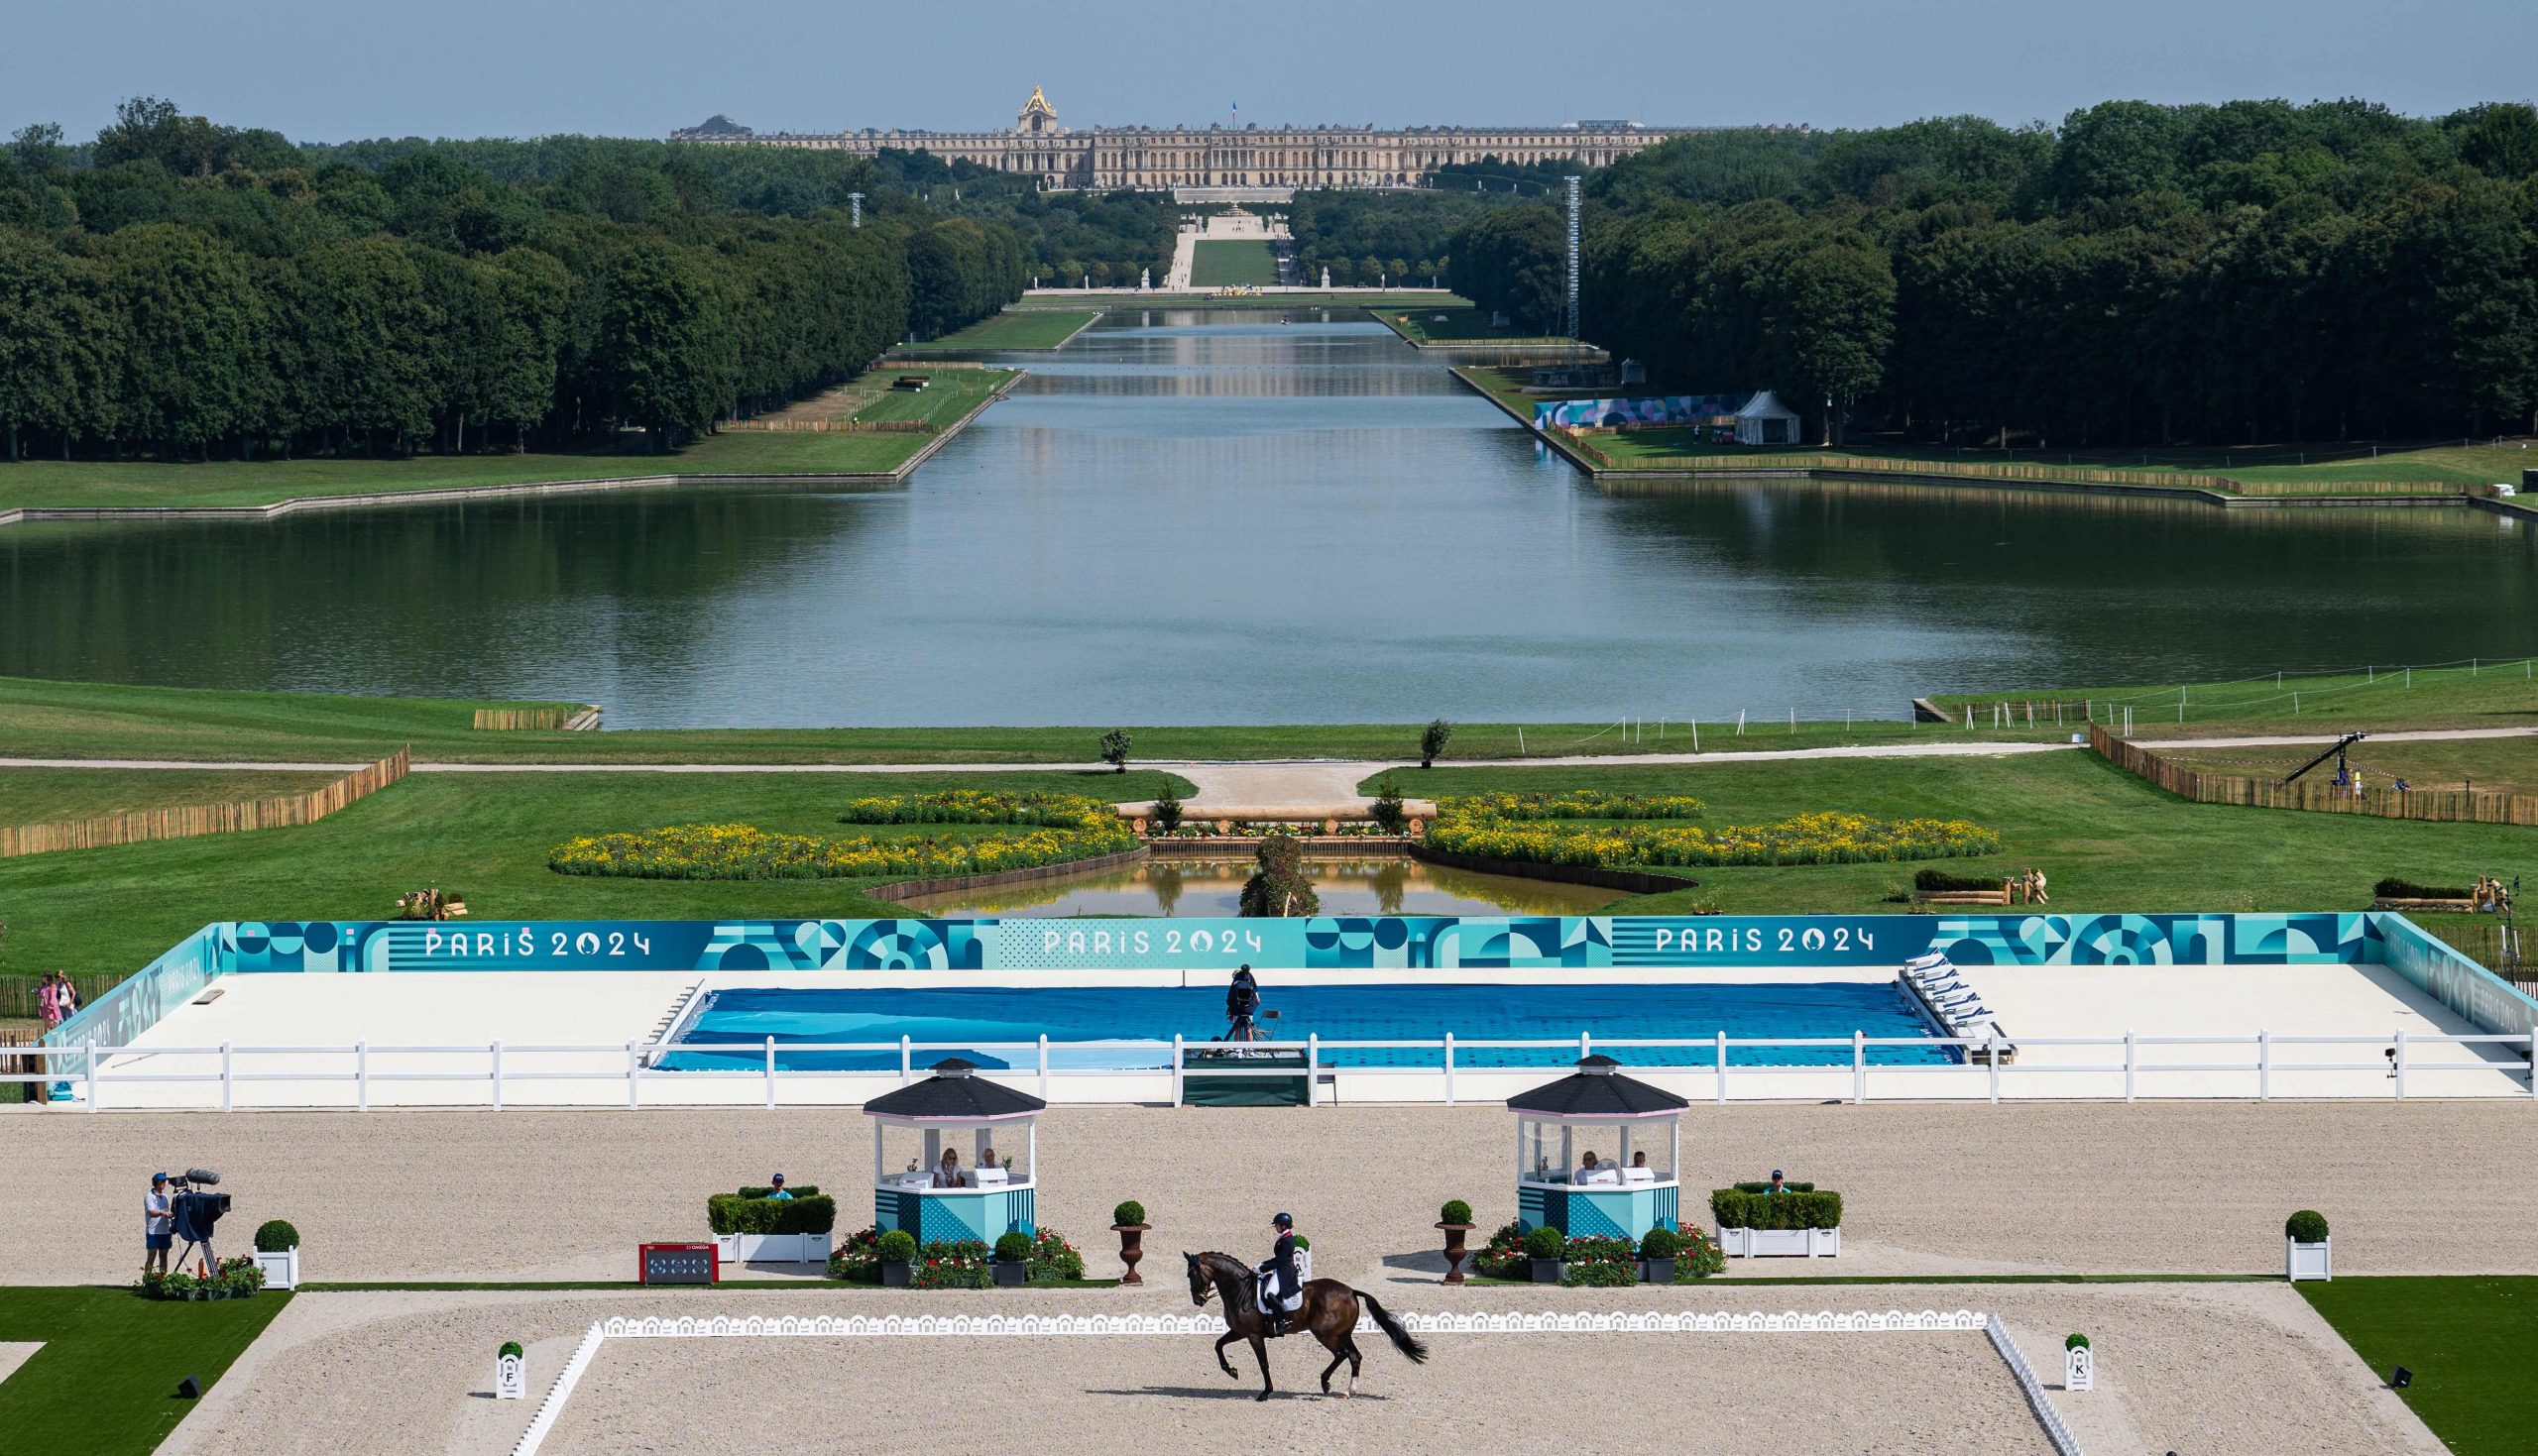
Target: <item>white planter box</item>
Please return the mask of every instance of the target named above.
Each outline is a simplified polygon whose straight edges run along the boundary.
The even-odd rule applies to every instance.
[[[252,1256],[255,1266],[264,1273],[265,1288],[277,1289],[293,1289],[299,1282],[299,1249],[295,1246],[289,1250],[276,1253],[254,1252]]]
[[[1837,1257],[1840,1252],[1840,1229],[1760,1230],[1745,1228],[1723,1228],[1719,1231],[1722,1253],[1729,1257]]]
[[[499,1400],[524,1400],[526,1392],[523,1361],[520,1356],[505,1354],[497,1357],[494,1387],[495,1398]]]
[[[826,1264],[831,1254],[831,1235],[827,1233],[804,1233],[800,1234],[731,1234],[714,1236],[721,1261],[726,1264],[743,1264],[755,1262],[802,1263]]]
[[[2286,1237],[2286,1276],[2291,1281],[2332,1281],[2331,1239],[2315,1243],[2296,1242]]]

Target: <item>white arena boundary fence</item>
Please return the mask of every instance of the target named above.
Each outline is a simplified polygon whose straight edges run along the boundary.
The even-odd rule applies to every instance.
[[[1058,1104],[1181,1104],[1188,1076],[1304,1079],[1308,1105],[1386,1103],[1489,1104],[1559,1074],[1571,1059],[1612,1054],[1637,1076],[1696,1101],[1896,1101],[2405,1099],[2411,1096],[2538,1098],[2538,1033],[2436,1034],[2399,1029],[2386,1036],[2242,1034],[2088,1037],[1927,1037],[1606,1039],[1324,1040],[1249,1043],[1233,1056],[1219,1043],[1164,1040],[780,1043],[769,1037],[750,1053],[665,1042],[559,1045],[90,1045],[19,1049],[43,1069],[8,1073],[0,1081],[51,1084],[54,1107],[86,1110],[427,1107],[494,1110],[519,1107],[852,1106],[920,1078],[939,1056],[983,1054],[1008,1063],[980,1074]],[[884,1069],[785,1067],[784,1058],[847,1053],[896,1062]],[[1954,1049],[1961,1061],[1880,1064],[1871,1053],[1886,1048]],[[1355,1065],[1330,1055],[1362,1051],[1417,1054],[1430,1065]],[[674,1069],[657,1064],[664,1055],[706,1053],[752,1065]],[[1472,1055],[1500,1051],[1552,1053],[1529,1066],[1473,1064]],[[1802,1064],[1739,1060],[1740,1054],[1781,1049],[1810,1054]]]
[[[1211,1314],[975,1315],[613,1318],[593,1323],[566,1362],[514,1449],[514,1456],[535,1456],[581,1379],[606,1342],[613,1339],[835,1338],[1151,1337],[1222,1334],[1227,1326]],[[1564,1311],[1442,1314],[1401,1313],[1398,1320],[1415,1335],[1562,1334],[1817,1334],[1951,1333],[1999,1330],[1998,1320],[1976,1310],[1713,1312],[1690,1311],[1591,1312]],[[2015,1375],[2024,1368],[2013,1345],[2002,1350]],[[2043,1399],[2029,1370],[2020,1382],[2034,1401]],[[2048,1403],[2039,1405],[2049,1432],[2059,1422]],[[2068,1456],[2078,1456],[2065,1431],[2056,1444]],[[1370,1318],[1360,1317],[1360,1331],[1377,1332]]]

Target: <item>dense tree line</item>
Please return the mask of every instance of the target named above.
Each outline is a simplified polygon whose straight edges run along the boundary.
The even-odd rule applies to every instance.
[[[1793,405],[1913,437],[2086,446],[2118,443],[2419,437],[2538,427],[2538,112],[2519,104],[2483,105],[2431,121],[2349,101],[2173,107],[2115,101],[2077,111],[2050,131],[1955,117],[1861,133],[1715,133],[1669,141],[1590,178],[1583,288],[1585,332],[1684,389],[1776,389]],[[1470,219],[1448,245],[1453,287],[1539,327],[1558,323],[1563,264],[1559,216],[1531,202]]]
[[[913,329],[939,334],[996,309],[1027,281],[1025,240],[1001,220],[944,215],[852,158],[806,167],[771,149],[677,148],[648,143],[387,144],[301,150],[270,132],[227,128],[148,100],[127,103],[92,145],[73,149],[48,126],[20,131],[0,168],[0,424],[11,460],[24,452],[183,458],[573,445],[638,426],[657,448],[841,381]],[[861,230],[835,203],[868,187],[873,203]]]

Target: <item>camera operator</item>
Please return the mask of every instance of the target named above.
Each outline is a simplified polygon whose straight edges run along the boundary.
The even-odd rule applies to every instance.
[[[1261,1005],[1262,997],[1250,967],[1246,962],[1237,969],[1227,989],[1225,1011],[1230,1025],[1224,1040],[1231,1042],[1248,1042],[1262,1039],[1254,1018]]]
[[[145,1197],[145,1259],[142,1273],[146,1277],[155,1270],[163,1276],[167,1273],[173,1241],[173,1202],[169,1175],[163,1172],[154,1175]]]

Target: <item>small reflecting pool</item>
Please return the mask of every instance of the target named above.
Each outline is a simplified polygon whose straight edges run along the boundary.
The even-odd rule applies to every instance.
[[[913,897],[903,903],[930,915],[1138,916],[1226,917],[1237,915],[1240,890],[1255,866],[1248,854],[1221,858],[1157,858],[1135,866],[1011,886]],[[1359,858],[1308,858],[1304,864],[1326,915],[1422,915],[1585,914],[1623,896],[1604,888],[1452,870],[1395,855]]]

